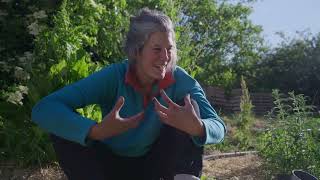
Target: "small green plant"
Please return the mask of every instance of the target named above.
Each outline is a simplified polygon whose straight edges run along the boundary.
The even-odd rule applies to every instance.
[[[320,145],[318,127],[309,127],[310,122],[315,121],[315,120],[311,115],[312,106],[306,105],[306,97],[300,94],[296,95],[292,92],[288,93],[289,97],[283,97],[283,94],[280,94],[278,90],[274,90],[273,93],[275,107],[269,116],[269,119],[273,121],[274,126],[263,133],[259,139],[259,149],[261,157],[265,160],[265,166],[269,175],[284,174],[291,174],[291,171],[295,169],[302,169],[318,176],[320,175],[320,150],[319,152]]]

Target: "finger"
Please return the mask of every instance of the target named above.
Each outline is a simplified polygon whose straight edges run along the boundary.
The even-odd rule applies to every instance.
[[[164,90],[161,90],[160,92],[161,96],[164,100],[169,106],[170,108],[170,106],[179,107],[179,105],[178,105],[171,100],[166,94]]]
[[[187,94],[184,98],[185,107],[186,106],[191,106],[192,104],[191,103],[190,94]]]
[[[133,121],[139,121],[143,119],[144,117],[144,112],[141,112],[137,114],[128,118],[126,118],[126,121],[130,121],[128,122]]]
[[[167,108],[161,104],[160,103],[156,98],[153,98],[153,99],[155,103],[155,110],[157,111],[161,111],[165,113],[168,113],[168,108]]]
[[[167,124],[168,124],[168,118],[167,114],[163,113],[165,112],[160,111],[156,111],[159,116],[161,121]]]
[[[126,118],[122,121],[128,126],[126,127],[133,128],[137,127],[142,120],[143,120],[144,116],[144,112],[141,112],[137,114],[128,118]]]
[[[113,109],[113,112],[118,113],[121,109],[124,104],[124,100],[125,102],[124,97],[120,96],[117,101]]]

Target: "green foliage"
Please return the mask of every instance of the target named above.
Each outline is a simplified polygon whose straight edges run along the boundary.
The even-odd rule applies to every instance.
[[[262,89],[269,90],[277,88],[283,92],[288,92],[293,91],[304,94],[312,99],[310,103],[319,105],[320,103],[319,93],[320,85],[320,77],[319,73],[320,65],[320,34],[318,34],[313,37],[310,35],[304,35],[299,39],[294,39],[282,42],[281,46],[278,47],[267,53],[261,61],[261,62],[256,65],[255,69],[257,69],[255,77],[250,80],[255,89]]]
[[[305,96],[300,94],[296,96],[293,92],[289,93],[289,97],[283,98],[279,91],[275,90],[273,93],[275,100],[275,105],[274,112],[277,116],[270,116],[270,119],[276,122],[275,126],[263,133],[259,139],[259,148],[260,154],[265,161],[265,165],[270,174],[290,174],[293,169],[302,169],[318,176],[320,175],[320,150],[319,121],[311,117],[310,112],[312,107],[307,105]],[[313,124],[317,122],[319,126],[310,126],[309,122]]]
[[[1,119],[2,126],[0,126],[0,138],[1,160],[12,160],[19,165],[28,165],[38,163],[36,164],[52,161],[55,157],[53,150],[50,144],[48,144],[49,140],[47,134],[34,125],[31,121],[31,110],[34,104],[42,97],[51,89],[48,79],[39,77],[37,80],[32,80],[28,86],[31,93],[24,99],[24,105],[22,106],[18,104],[13,104],[9,102],[1,102],[0,106],[1,111],[0,112],[1,116],[0,121]]]
[[[47,85],[35,92],[33,86],[28,86],[32,82],[31,75],[31,71],[34,60],[34,54],[32,53],[34,46],[33,39],[41,32],[48,22],[55,4],[45,3],[35,3],[35,1],[1,1],[1,7],[6,7],[0,10],[0,72],[0,103],[0,157],[1,161],[12,160],[19,165],[24,165],[44,162],[48,162],[50,159],[54,159],[54,154],[51,147],[48,143],[48,138],[44,132],[31,123],[30,116],[32,106],[39,100],[38,91],[48,88]],[[41,85],[41,81],[34,84]],[[28,93],[31,89],[33,94]]]
[[[51,16],[41,9],[47,8],[46,3],[40,3],[34,4],[34,1],[4,1],[1,2],[0,19],[0,92],[0,99],[8,101],[17,104],[21,104],[23,95],[27,93],[27,91],[25,91],[27,82],[30,80],[30,76],[29,72],[33,61],[33,57],[32,50],[34,46],[33,41],[33,37],[41,31],[43,24],[47,23],[48,17]],[[48,8],[48,12],[50,13],[50,8]]]
[[[201,0],[194,1],[188,0],[186,1],[179,1],[181,10],[181,19],[177,26],[179,37],[178,46],[182,47],[182,54],[178,54],[181,58],[181,65],[189,71],[195,71],[195,77],[206,85],[218,85],[229,89],[240,81],[236,78],[242,75],[247,75],[251,69],[253,62],[259,60],[264,49],[263,42],[260,36],[261,28],[252,24],[248,17],[252,10],[243,3],[233,4],[226,1],[217,1]]]
[[[51,86],[55,87],[47,92],[52,92],[52,91],[83,78],[87,77],[91,72],[96,70],[91,67],[95,65],[87,62],[88,58],[89,57],[83,57],[77,61],[67,63],[66,61],[61,61],[60,63],[56,64],[51,67],[50,72],[49,81],[51,82]],[[90,105],[84,108],[77,109],[77,112],[86,117],[94,120],[98,122],[100,122],[102,118],[102,115],[100,109],[97,105]]]

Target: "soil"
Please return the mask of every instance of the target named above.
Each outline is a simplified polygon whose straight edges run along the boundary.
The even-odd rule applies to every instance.
[[[204,166],[203,175],[207,177],[208,180],[212,179],[219,180],[263,180],[263,174],[261,168],[261,159],[256,155],[247,155],[245,156],[224,158],[213,160],[204,160]],[[2,165],[0,168],[0,179],[3,180],[68,180],[64,174],[61,170],[58,165],[54,164],[47,167],[38,168],[18,169],[13,168],[15,167],[6,166]]]
[[[264,174],[262,168],[262,160],[256,155],[247,155],[245,156],[231,157],[213,160],[205,160],[204,163],[203,175],[207,177],[213,177],[217,180],[261,180],[265,179]]]

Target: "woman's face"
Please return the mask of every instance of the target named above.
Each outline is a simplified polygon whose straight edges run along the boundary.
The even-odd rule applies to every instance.
[[[139,80],[142,81],[141,84],[144,85],[153,83],[156,80],[160,80],[164,78],[167,70],[168,65],[171,60],[173,48],[173,39],[171,33],[163,32],[156,32],[151,34],[149,38],[144,45],[143,49],[138,53],[136,61],[136,68]]]

